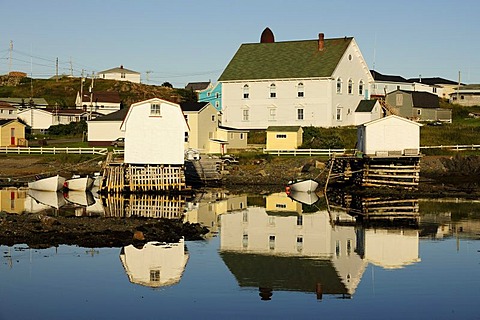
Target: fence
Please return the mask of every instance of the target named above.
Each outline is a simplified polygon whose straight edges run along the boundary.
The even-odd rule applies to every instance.
[[[79,154],[106,155],[109,150],[106,148],[97,148],[93,147],[89,148],[75,147],[0,147],[0,153],[9,154]]]

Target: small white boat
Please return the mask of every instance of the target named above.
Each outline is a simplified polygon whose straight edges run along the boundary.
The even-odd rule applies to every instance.
[[[83,177],[77,176],[72,177],[72,178],[65,181],[64,186],[66,189],[76,191],[87,191],[91,189],[95,180],[92,177],[88,176]]]
[[[317,188],[319,184],[318,183],[318,182],[312,179],[307,179],[303,180],[296,180],[290,181],[287,185],[287,191],[308,192],[314,192]]]
[[[303,204],[310,205],[312,205],[318,201],[319,199],[318,195],[314,192],[303,192],[293,191],[288,194],[290,198],[294,200]]]
[[[31,182],[28,183],[29,190],[30,189],[45,191],[53,191],[53,192],[61,190],[63,187],[66,179],[58,175],[50,177],[41,179]]]

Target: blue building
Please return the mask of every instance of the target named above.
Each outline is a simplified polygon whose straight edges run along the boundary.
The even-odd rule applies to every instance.
[[[209,102],[218,110],[216,111],[221,111],[222,109],[222,87],[221,83],[217,83],[216,85],[208,87],[208,88],[198,92],[198,101],[201,102]]]

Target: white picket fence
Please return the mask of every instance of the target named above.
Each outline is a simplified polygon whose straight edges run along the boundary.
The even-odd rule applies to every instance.
[[[86,148],[78,147],[0,147],[0,153],[9,154],[84,154],[101,155],[105,155],[109,152],[107,148],[102,148],[90,147]]]

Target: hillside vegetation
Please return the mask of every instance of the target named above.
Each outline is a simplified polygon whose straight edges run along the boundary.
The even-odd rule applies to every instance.
[[[57,81],[54,79],[38,79],[22,78],[18,85],[6,85],[0,86],[0,98],[10,97],[27,99],[31,97],[44,98],[52,106],[57,105],[63,108],[74,107],[76,96],[81,88],[81,78],[62,77]],[[141,84],[111,80],[96,79],[94,82],[94,91],[114,91],[118,92],[122,101],[122,106],[127,107],[133,103],[148,99],[155,97],[174,102],[196,100],[194,92],[183,89]],[[84,92],[89,92],[89,88],[91,84],[91,79],[87,79],[83,84],[83,88]]]

